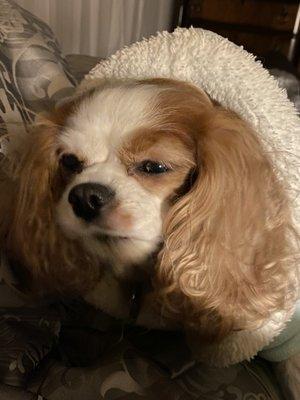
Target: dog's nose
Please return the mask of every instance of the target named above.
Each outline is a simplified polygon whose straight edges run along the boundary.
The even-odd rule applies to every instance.
[[[107,204],[113,199],[115,194],[113,190],[106,186],[96,183],[84,183],[74,186],[69,194],[68,198],[69,202],[72,206],[74,213],[79,217],[86,221],[90,221],[97,217],[102,207]]]

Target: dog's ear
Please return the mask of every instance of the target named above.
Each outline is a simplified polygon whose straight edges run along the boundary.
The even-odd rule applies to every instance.
[[[61,132],[69,115],[76,109],[79,99],[77,98],[66,102],[57,108],[44,114],[40,114],[15,146],[13,144],[11,152],[16,151],[13,172],[13,179],[18,180],[18,194],[21,200],[17,203],[20,207],[20,213],[23,214],[23,208],[26,203],[31,205],[32,212],[31,215],[34,216],[34,210],[41,209],[43,204],[49,209],[49,205],[52,201],[52,195],[51,188],[53,184],[53,180],[57,171],[60,151],[57,139]]]
[[[38,251],[35,247],[42,249],[41,242],[46,239],[44,229],[52,225],[52,205],[53,201],[51,187],[57,167],[57,159],[55,145],[55,138],[57,134],[57,129],[53,124],[48,121],[46,125],[35,126],[28,135],[26,142],[23,147],[18,163],[14,171],[14,191],[12,194],[13,208],[11,211],[11,218],[7,242],[11,253],[25,261],[30,265],[34,265],[38,262],[33,262],[32,258],[37,257]]]
[[[73,104],[68,104],[39,120],[28,133],[12,180],[12,191],[10,195],[10,201],[12,205],[8,219],[7,232],[5,239],[5,244],[8,255],[22,264],[27,271],[30,282],[35,290],[42,292],[73,291],[77,293],[89,285],[95,280],[99,273],[95,262],[82,251],[80,243],[67,239],[56,223],[56,206],[59,196],[58,191],[65,189],[59,164],[59,156],[61,151],[58,139],[60,132]],[[81,269],[84,264],[86,269]]]
[[[285,307],[290,299],[290,288],[291,282],[288,258],[289,252],[287,237],[290,224],[290,216],[286,199],[283,190],[274,173],[272,166],[257,137],[250,127],[236,115],[216,105],[204,124],[199,120],[197,139],[197,176],[191,189],[172,206],[166,218],[164,227],[165,243],[160,255],[154,284],[158,291],[159,297],[169,312],[180,315],[186,327],[202,332],[208,338],[221,338],[234,329],[243,329],[251,326],[257,327],[259,322],[269,316],[273,312]]]

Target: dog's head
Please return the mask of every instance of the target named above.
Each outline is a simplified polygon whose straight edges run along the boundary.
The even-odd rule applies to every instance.
[[[70,287],[80,291],[92,287],[104,268],[110,268],[118,276],[134,275],[139,268],[150,268],[149,257],[156,254],[156,265],[152,272],[153,284],[164,307],[188,326],[224,334],[234,328],[257,322],[271,312],[283,307],[288,297],[288,263],[283,261],[288,254],[287,233],[290,217],[282,188],[277,180],[270,162],[253,130],[236,115],[213,103],[205,93],[190,85],[170,80],[153,80],[107,83],[95,88],[59,109],[30,135],[21,159],[15,172],[7,238],[7,251],[27,264],[35,281],[63,288]]]

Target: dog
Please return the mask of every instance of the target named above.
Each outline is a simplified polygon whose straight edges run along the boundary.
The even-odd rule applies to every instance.
[[[99,82],[90,89],[64,104],[35,124],[29,133],[20,138],[11,137],[7,155],[2,163],[0,175],[0,234],[2,250],[20,275],[27,291],[39,295],[76,294],[84,297],[89,303],[118,318],[134,316],[136,323],[150,327],[184,329],[191,343],[207,343],[207,349],[220,349],[229,355],[232,341],[237,345],[245,336],[255,354],[277,335],[271,330],[264,338],[265,342],[254,343],[256,333],[269,324],[275,314],[283,315],[283,326],[290,317],[298,297],[298,277],[291,237],[293,230],[289,201],[270,159],[254,129],[237,115],[214,102],[206,93],[190,84],[169,79],[157,79]],[[278,365],[295,399],[300,398],[300,356],[296,355]],[[255,355],[241,351],[237,359],[223,362],[237,362]],[[207,358],[217,359],[219,351],[212,351]]]

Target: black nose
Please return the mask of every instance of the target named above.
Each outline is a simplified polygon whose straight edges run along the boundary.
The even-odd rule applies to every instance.
[[[79,217],[87,221],[90,221],[97,217],[102,207],[111,201],[114,197],[114,191],[110,188],[106,186],[96,183],[84,183],[76,186],[70,191],[68,198],[69,201],[72,206],[74,213]]]

